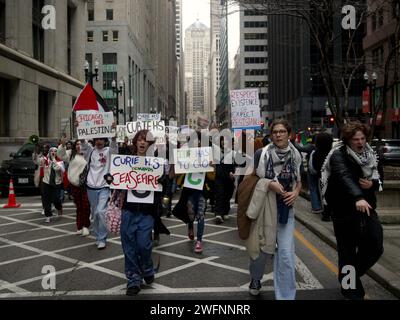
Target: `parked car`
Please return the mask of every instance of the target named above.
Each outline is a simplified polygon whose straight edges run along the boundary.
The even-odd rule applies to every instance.
[[[26,143],[15,153],[10,153],[10,160],[4,160],[0,166],[0,190],[2,197],[8,197],[9,189],[9,183],[11,178],[13,179],[14,191],[17,193],[23,193],[28,192],[39,193],[39,189],[34,185],[34,173],[36,169],[36,166],[32,159],[32,155],[36,146],[30,143]],[[48,144],[52,146],[57,146],[57,143],[53,141],[41,141],[41,145]]]
[[[372,142],[372,147],[377,153],[383,163],[383,165],[400,166],[400,139],[384,139],[380,140],[374,139]]]

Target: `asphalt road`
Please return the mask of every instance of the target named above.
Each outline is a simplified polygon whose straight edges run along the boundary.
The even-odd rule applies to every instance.
[[[231,218],[221,225],[216,225],[212,213],[207,213],[204,242],[204,251],[201,255],[193,253],[194,243],[188,239],[186,226],[174,218],[162,218],[171,231],[171,236],[161,236],[160,245],[153,249],[154,261],[160,265],[155,282],[149,286],[144,286],[139,295],[133,298],[125,296],[124,259],[118,235],[111,237],[105,251],[98,251],[93,237],[84,238],[75,234],[75,213],[73,204],[69,202],[65,203],[64,215],[56,219],[50,224],[45,224],[42,216],[39,196],[17,198],[24,205],[18,209],[0,209],[0,299],[104,299],[167,300],[179,299],[196,300],[274,300],[272,265],[268,263],[263,280],[261,296],[254,298],[248,294],[249,277],[248,270],[249,258],[236,231],[236,206],[232,203]],[[297,299],[308,300],[342,300],[336,276],[337,254],[333,249],[296,221],[296,257]],[[368,299],[379,300],[391,300],[396,298],[373,280],[367,276],[363,277]],[[44,266],[49,266],[56,271],[55,288],[43,288],[43,284],[51,284],[45,273]]]

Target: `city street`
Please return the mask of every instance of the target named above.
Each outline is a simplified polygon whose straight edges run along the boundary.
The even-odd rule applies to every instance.
[[[64,215],[55,219],[51,224],[45,224],[41,211],[40,197],[18,197],[18,202],[24,205],[18,209],[0,209],[0,299],[42,298],[49,299],[148,299],[167,300],[171,299],[238,300],[259,299],[274,300],[272,273],[272,265],[268,264],[262,283],[263,287],[259,298],[252,298],[248,293],[249,278],[248,267],[249,258],[237,234],[235,213],[236,205],[232,203],[231,218],[221,225],[216,225],[213,214],[207,213],[204,241],[204,251],[201,255],[193,253],[194,243],[187,238],[185,225],[175,218],[162,218],[171,231],[171,236],[161,235],[160,245],[153,249],[153,259],[159,267],[155,282],[149,286],[144,286],[141,292],[133,298],[125,296],[126,282],[124,272],[124,259],[119,237],[115,236],[110,239],[106,250],[100,251],[96,249],[94,237],[84,238],[75,234],[75,210],[72,202],[67,202],[64,207]],[[302,225],[296,221],[296,241],[297,299],[324,300],[343,300],[336,277],[337,257],[336,251],[322,241]],[[373,280],[365,275],[364,281],[368,299],[389,300],[396,298]],[[43,266],[54,266],[56,273],[56,290],[43,290],[42,283],[43,277],[42,270]],[[300,211],[310,204],[301,198]]]

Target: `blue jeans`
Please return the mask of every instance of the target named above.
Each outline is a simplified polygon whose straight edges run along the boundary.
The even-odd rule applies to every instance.
[[[195,218],[197,221],[197,241],[202,241],[202,238],[204,233],[205,221],[206,201],[202,191],[198,190],[190,195],[188,199],[188,204],[192,206],[193,210],[194,210]],[[193,223],[188,224],[193,226]]]
[[[322,213],[322,207],[320,194],[319,185],[319,181],[318,176],[308,173],[309,191],[310,191],[311,205],[313,211],[321,211]]]
[[[144,277],[149,277],[154,275],[154,270],[152,258],[152,244],[151,235],[154,223],[154,219],[151,215],[147,215],[140,213],[123,210],[121,222],[121,241],[123,250],[125,257],[125,273],[128,280],[128,288],[136,286],[140,286]]]
[[[287,224],[277,224],[277,243],[278,247],[274,259],[274,280],[275,298],[278,300],[294,300],[296,295],[295,263],[294,232],[294,211],[291,210]],[[259,257],[255,260],[250,259],[250,274],[253,280],[261,280],[264,274],[266,262],[271,255],[268,254],[261,251]]]
[[[87,189],[88,198],[90,205],[93,221],[93,230],[96,237],[97,242],[104,242],[105,244],[108,234],[106,219],[106,214],[107,206],[110,195],[110,189],[106,188],[100,189],[91,189]]]

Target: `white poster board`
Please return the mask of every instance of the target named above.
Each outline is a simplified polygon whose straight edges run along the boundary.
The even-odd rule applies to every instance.
[[[161,121],[161,114],[154,114],[142,113],[138,113],[137,116],[137,121]]]
[[[77,111],[76,116],[76,120],[78,123],[77,131],[78,139],[82,139],[105,138],[110,138],[115,137],[116,129],[113,129],[112,126],[114,122],[114,116],[112,112],[103,113],[99,112],[91,111]]]
[[[184,173],[188,173],[211,172],[215,170],[210,164],[213,160],[211,147],[204,147],[202,148],[193,148],[175,149],[174,151],[175,169],[175,173],[179,174]]]
[[[198,190],[203,190],[204,185],[205,181],[206,173],[189,173],[185,175],[184,187],[187,188]]]
[[[231,109],[232,129],[252,129],[257,130],[261,129],[260,105],[259,96],[259,89],[246,89],[242,90],[231,90],[230,93],[231,105]]]
[[[127,134],[130,139],[133,139],[137,133],[138,132],[142,130],[149,130],[152,134],[157,143],[162,144],[160,143],[165,143],[165,132],[166,130],[165,121],[152,120],[150,121],[144,121],[128,122],[126,125]]]
[[[117,125],[116,135],[117,137],[117,143],[123,143],[125,142],[125,138],[128,137],[125,125]]]
[[[146,191],[132,190],[133,191],[128,191],[127,202],[130,203],[136,203],[153,204],[154,202],[154,192],[150,191]]]
[[[162,191],[162,185],[157,181],[163,174],[164,168],[163,164],[164,160],[160,158],[150,157],[143,157],[127,155],[113,155],[111,158],[110,174],[113,176],[114,180],[110,187],[112,189],[132,190],[149,191]]]

